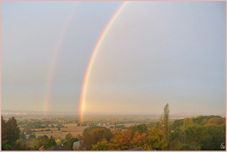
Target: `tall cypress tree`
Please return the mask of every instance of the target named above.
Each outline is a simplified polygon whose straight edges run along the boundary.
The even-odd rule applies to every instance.
[[[165,145],[165,147],[168,149],[170,148],[170,138],[171,128],[171,124],[169,116],[170,110],[169,111],[169,106],[167,103],[164,108],[164,114],[161,118],[160,125],[162,129],[164,134],[164,139],[166,147]]]

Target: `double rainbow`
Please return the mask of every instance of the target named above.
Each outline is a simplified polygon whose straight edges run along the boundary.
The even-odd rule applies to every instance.
[[[85,75],[82,87],[81,95],[80,100],[79,112],[80,116],[80,122],[82,122],[83,117],[83,113],[85,105],[85,102],[86,92],[88,84],[89,78],[96,55],[102,44],[111,27],[117,18],[125,7],[128,2],[126,1],[120,5],[120,6],[111,18],[106,26],[103,31],[97,43],[94,48],[93,52],[89,61]],[[63,27],[65,27],[62,32],[57,46],[55,50],[55,53],[53,59],[51,63],[50,70],[48,77],[47,89],[46,94],[44,108],[46,116],[47,115],[49,115],[50,108],[51,94],[51,88],[53,81],[53,77],[55,72],[57,60],[58,60],[62,46],[64,42],[65,36],[69,27],[71,23],[76,10],[76,6],[78,5],[75,5],[75,6],[72,10],[66,22],[66,25]]]

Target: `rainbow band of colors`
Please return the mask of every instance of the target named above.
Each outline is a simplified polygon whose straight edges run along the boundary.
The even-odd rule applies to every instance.
[[[63,29],[60,35],[60,37],[57,44],[51,64],[48,77],[47,88],[46,94],[44,102],[44,107],[45,115],[49,115],[50,108],[51,94],[51,88],[53,81],[53,79],[56,67],[57,61],[59,57],[60,53],[61,52],[64,41],[66,35],[70,25],[72,21],[78,4],[75,4],[75,6],[73,6],[71,11],[67,19]]]
[[[121,5],[117,10],[110,20],[105,28],[102,33],[94,49],[88,64],[84,79],[81,93],[80,104],[80,122],[81,124],[83,119],[83,115],[85,104],[85,100],[87,87],[89,79],[90,74],[92,69],[93,64],[98,51],[100,48],[105,38],[114,22],[120,14],[125,7],[128,2],[124,1]]]

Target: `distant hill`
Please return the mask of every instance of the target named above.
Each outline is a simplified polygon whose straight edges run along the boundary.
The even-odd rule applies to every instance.
[[[198,115],[200,116],[190,117],[192,118],[187,118],[176,120],[174,121],[172,125],[172,129],[175,129],[181,126],[192,123],[195,124],[201,125],[204,126],[212,125],[215,126],[219,126],[226,123],[226,118],[224,118],[220,116],[216,116],[212,115],[210,116],[206,116]]]

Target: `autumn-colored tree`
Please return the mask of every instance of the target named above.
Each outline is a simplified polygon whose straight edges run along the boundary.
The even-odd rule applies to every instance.
[[[133,149],[134,148],[141,147],[145,149],[146,148],[148,148],[148,144],[146,142],[146,135],[148,134],[145,133],[139,134],[139,132],[136,132],[133,137],[131,141],[131,145]]]
[[[31,150],[31,147],[30,147],[28,142],[23,142],[21,145],[21,150]]]
[[[33,139],[32,144],[32,145],[34,148],[34,150],[38,150],[41,146],[41,144],[39,140],[37,139]]]
[[[49,137],[46,135],[42,135],[44,136],[38,136],[37,139],[33,139],[32,146],[33,146],[35,150],[38,150],[41,146],[45,146],[43,147],[48,148],[52,146],[56,145],[56,143],[53,137],[51,136],[50,140]]]
[[[163,150],[166,145],[164,138],[164,133],[162,129],[153,127],[150,132],[149,132],[147,137],[146,140],[147,138],[147,143],[150,143],[152,149],[157,150]]]
[[[214,123],[207,123],[203,126],[208,127],[213,126],[216,127],[220,126]]]
[[[98,144],[93,145],[93,150],[128,150],[134,148],[141,147],[146,150],[152,150],[152,149],[150,145],[146,143],[146,133],[144,133],[140,134],[137,130],[135,133],[133,137],[132,136],[130,131],[124,131],[116,130],[112,132],[114,136],[109,142],[105,139],[104,139],[100,142],[96,143]]]
[[[63,143],[61,139],[57,139],[56,142],[57,145],[61,146]]]
[[[50,138],[46,135],[43,135],[40,140],[40,141],[42,144],[48,139]]]
[[[80,137],[82,142],[81,143],[80,149],[92,150],[90,149],[92,149],[92,145],[94,145],[98,143],[96,142],[100,142],[104,139],[106,139],[108,141],[111,139],[113,135],[112,134],[110,130],[104,127],[90,127],[86,129],[83,131],[83,135],[84,136]]]
[[[131,148],[131,133],[128,131],[123,131],[115,130],[114,132],[113,130],[114,139],[113,137],[110,141],[110,145],[112,146],[113,150],[127,150]]]
[[[93,150],[113,150],[111,145],[108,143],[106,139],[101,140],[103,141],[96,143],[98,144],[93,145],[92,151]]]
[[[218,126],[224,124],[226,120],[224,119],[226,118],[214,117],[210,119],[208,119],[210,120],[206,123],[211,125],[212,124],[214,124],[214,126]]]

